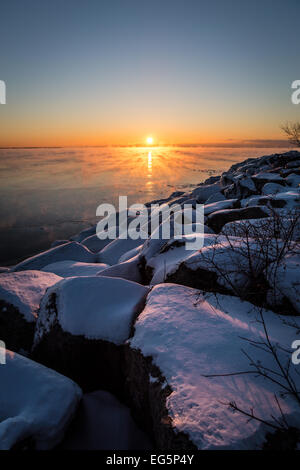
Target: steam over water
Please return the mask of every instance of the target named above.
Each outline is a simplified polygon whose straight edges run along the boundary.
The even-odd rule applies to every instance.
[[[210,176],[219,174],[229,168],[232,164],[247,158],[284,151],[284,149],[266,148],[214,148],[192,147],[156,147],[150,148],[128,147],[100,148],[0,149],[0,264],[9,264],[49,247],[53,240],[67,238],[91,224],[97,222],[95,214],[97,206],[105,201],[117,205],[119,195],[127,195],[129,204],[137,202],[146,202],[166,196],[176,190],[187,191]]]

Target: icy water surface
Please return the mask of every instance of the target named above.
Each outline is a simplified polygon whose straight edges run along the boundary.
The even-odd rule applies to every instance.
[[[168,195],[175,190],[188,190],[211,175],[219,174],[230,167],[233,163],[252,157],[284,151],[284,149],[242,148],[166,147],[141,148],[132,147],[97,148],[0,149],[0,264],[9,264],[49,247],[52,241],[56,239],[66,238],[97,221],[95,214],[97,206],[104,202],[116,204],[120,195],[127,195],[129,204],[136,202],[145,202]]]

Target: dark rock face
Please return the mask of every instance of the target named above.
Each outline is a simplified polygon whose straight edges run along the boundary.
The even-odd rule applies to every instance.
[[[108,390],[119,396],[123,395],[124,382],[125,378],[122,366],[123,346],[118,346],[111,342],[99,340],[91,340],[81,336],[76,336],[62,330],[57,323],[42,339],[33,349],[32,358],[38,362],[72,379],[86,392],[102,389]]]
[[[268,217],[269,214],[259,206],[252,206],[248,207],[239,209],[230,209],[226,210],[218,211],[208,216],[207,225],[213,229],[215,233],[219,233],[222,228],[226,223],[238,220],[249,219],[256,219],[261,218]]]
[[[125,350],[126,390],[128,400],[131,405],[133,412],[135,418],[152,437],[156,445],[157,449],[166,451],[195,452],[197,448],[185,433],[176,433],[166,407],[166,400],[168,396],[172,391],[169,386],[164,386],[165,380],[160,371],[157,367],[153,365],[151,357],[144,357],[141,352],[131,348],[127,345]],[[158,379],[155,381],[150,381],[150,375]]]
[[[63,441],[59,446],[59,450],[152,450],[153,446],[146,434],[138,428],[130,413],[130,409],[118,401],[117,398],[108,392],[101,390],[83,395],[78,411]]]
[[[35,326],[35,322],[27,322],[24,317],[15,306],[9,304],[2,300],[0,300],[0,339],[4,341],[7,349],[18,352],[21,350],[28,352],[31,350],[33,342]]]
[[[199,268],[194,270],[188,268],[185,263],[181,263],[178,268],[175,272],[167,276],[166,282],[171,283],[183,285],[194,288],[211,292],[217,292],[227,294],[231,293],[227,289],[218,282],[218,274],[212,270],[204,269]]]

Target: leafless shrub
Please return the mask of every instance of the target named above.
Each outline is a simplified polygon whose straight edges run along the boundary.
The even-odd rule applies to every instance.
[[[234,295],[264,307],[270,307],[269,302],[272,297],[272,308],[277,306],[284,308],[280,303],[285,296],[278,286],[278,271],[287,255],[295,255],[300,254],[300,242],[298,238],[298,234],[300,223],[300,212],[295,210],[286,212],[284,216],[280,213],[270,209],[271,217],[260,219],[258,224],[247,221],[241,221],[238,225],[238,229],[233,229],[225,234],[220,234],[217,238],[215,244],[199,253],[201,262],[205,264],[208,269],[216,272],[220,283],[227,287]],[[292,308],[288,303],[286,306],[287,314]],[[200,262],[196,258],[195,263]]]
[[[281,126],[282,131],[283,130],[287,137],[290,143],[295,146],[300,147],[300,122],[296,122],[292,123],[293,122],[288,122]]]

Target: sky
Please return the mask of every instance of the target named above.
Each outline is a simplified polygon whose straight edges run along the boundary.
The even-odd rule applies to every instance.
[[[279,126],[286,121],[300,119],[300,106],[291,103],[291,83],[300,78],[300,0],[295,0],[80,0],[0,0],[0,80],[5,80],[7,92],[7,104],[0,106],[0,146],[142,145],[148,136],[152,136],[155,144],[187,144],[283,138]]]

